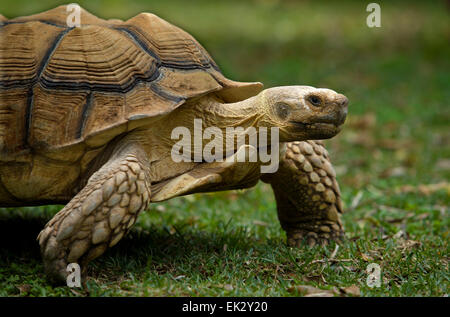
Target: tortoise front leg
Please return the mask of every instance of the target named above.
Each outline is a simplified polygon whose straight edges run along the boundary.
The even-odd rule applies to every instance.
[[[331,239],[338,240],[344,235],[343,226],[339,216],[342,211],[342,204],[339,187],[335,177],[335,172],[329,160],[328,153],[321,141],[287,142],[285,157],[281,159],[278,171],[273,174],[263,174],[262,180],[271,184],[276,198],[278,215],[282,228],[286,231],[288,244],[292,246],[299,246],[303,240],[310,246],[317,244],[327,245]]]
[[[46,272],[52,281],[65,283],[67,275],[66,268],[69,263],[78,262],[85,273],[88,262],[104,253],[106,249],[113,246],[122,238],[135,222],[139,212],[146,209],[150,200],[150,181],[148,175],[148,165],[145,152],[135,142],[124,146],[118,146],[109,161],[90,177],[86,186],[60,211],[49,221],[38,237],[39,242]]]

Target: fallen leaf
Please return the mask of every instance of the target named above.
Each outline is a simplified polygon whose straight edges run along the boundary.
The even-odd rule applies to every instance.
[[[423,220],[429,217],[431,215],[428,213],[423,213],[415,217],[419,220]]]
[[[333,297],[335,296],[334,293],[325,292],[321,292],[319,293],[307,294],[303,296],[305,297]]]
[[[166,211],[166,207],[162,205],[158,205],[158,207],[157,205],[155,209],[157,210],[157,211],[162,213]]]
[[[305,282],[312,282],[319,283],[323,280],[322,279],[320,275],[310,275],[308,276],[302,276],[302,281]]]
[[[382,139],[377,142],[379,146],[380,147],[384,149],[391,150],[399,150],[411,147],[411,142],[405,140],[393,139]]]
[[[413,240],[409,240],[403,239],[402,240],[398,242],[398,248],[405,250],[408,249],[419,247],[421,244],[421,242]]]
[[[319,259],[311,261],[310,264],[319,263],[326,263],[330,262],[334,263],[345,262],[352,262],[355,260],[351,259],[333,259],[329,258],[331,259]]]
[[[228,291],[232,291],[234,289],[232,285],[230,284],[225,284],[224,287],[224,289]]]
[[[450,169],[450,159],[441,159],[436,162],[435,167],[437,170],[444,171],[449,171]]]
[[[83,294],[79,292],[78,292],[72,288],[70,289],[73,294],[77,296],[83,296]]]
[[[380,177],[382,178],[386,178],[403,176],[407,174],[407,170],[406,168],[402,166],[398,166],[398,167],[389,168],[384,170],[380,173]]]
[[[416,186],[408,185],[406,185],[396,188],[395,192],[399,193],[419,193],[424,195],[427,196],[435,192],[441,190],[445,190],[450,196],[450,183],[446,182],[440,182],[442,183],[430,184],[424,184]]]
[[[261,226],[265,226],[265,227],[269,226],[269,223],[257,220],[254,220],[253,223],[255,225]]]
[[[386,219],[386,222],[394,224],[399,223],[401,223],[407,220],[409,218],[405,217],[400,217],[402,218],[390,218]]]
[[[366,216],[365,221],[370,223],[375,226],[380,227],[381,225],[380,221],[373,217],[367,217]]]
[[[372,260],[374,259],[370,256],[364,253],[360,253],[360,255],[363,260],[363,261],[368,262],[374,261]]]
[[[358,145],[367,148],[373,148],[375,145],[375,140],[372,134],[366,133],[361,133],[349,140],[352,144]],[[363,158],[359,160],[354,160],[357,166],[364,166],[366,162]]]
[[[31,288],[31,285],[27,284],[22,284],[17,286],[16,286],[19,290],[21,295],[22,294],[26,294],[26,293],[30,292]]]
[[[376,115],[372,111],[361,116],[357,116],[355,115],[351,116],[348,118],[348,122],[346,123],[347,127],[358,130],[362,130],[374,128],[376,125]]]
[[[326,290],[307,285],[296,285],[289,288],[288,291],[291,292],[297,291],[301,293],[306,297],[334,297],[337,293],[333,290]]]
[[[330,257],[330,259],[334,259],[337,254],[337,253],[339,249],[339,245],[337,243],[335,247],[335,248]]]
[[[344,269],[346,269],[351,272],[358,272],[361,270],[357,267],[353,266],[343,266]]]
[[[350,210],[354,210],[359,204],[361,200],[361,199],[363,196],[363,191],[360,190],[352,200],[350,207]]]
[[[393,239],[399,239],[405,237],[406,235],[404,231],[401,230],[399,231],[395,234],[394,233]]]
[[[359,255],[362,259],[363,261],[368,262],[373,261],[373,258],[367,254],[361,251],[358,245],[357,246],[357,251]]]
[[[360,289],[359,287],[355,285],[352,285],[344,288],[340,288],[340,290],[343,294],[355,296],[360,296]]]
[[[404,209],[399,208],[385,205],[381,204],[376,204],[377,207],[384,209],[390,212],[399,212],[406,213],[408,212]]]
[[[335,171],[338,176],[343,175],[345,175],[347,173],[348,169],[349,168],[345,165],[334,165],[334,167]]]

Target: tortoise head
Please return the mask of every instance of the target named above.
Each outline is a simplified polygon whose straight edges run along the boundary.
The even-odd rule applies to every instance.
[[[347,113],[348,99],[343,95],[329,89],[306,86],[285,86],[266,89],[260,93],[260,104],[264,109],[263,111],[267,114],[262,120],[264,125],[279,128],[280,141],[284,142],[305,140],[310,139],[326,139],[335,136],[340,130],[346,118]]]

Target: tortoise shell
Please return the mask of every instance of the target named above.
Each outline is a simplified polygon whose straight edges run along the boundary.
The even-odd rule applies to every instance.
[[[8,20],[0,15],[0,111],[0,157],[14,156],[21,152],[57,149],[84,142],[90,147],[102,146],[117,135],[151,122],[152,118],[168,113],[183,104],[187,99],[215,92],[226,102],[240,101],[256,94],[262,89],[262,84],[235,82],[224,77],[206,50],[189,34],[153,14],[142,13],[126,21],[99,19],[81,8],[81,27],[68,27],[66,21],[68,14],[64,5],[36,15]]]

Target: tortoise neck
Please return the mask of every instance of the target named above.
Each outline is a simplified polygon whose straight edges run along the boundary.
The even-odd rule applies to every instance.
[[[162,138],[167,138],[167,144],[173,144],[173,134],[184,133],[179,131],[188,131],[193,135],[203,135],[206,129],[210,128],[214,128],[216,133],[218,129],[225,138],[227,131],[234,128],[238,136],[248,134],[251,128],[258,128],[265,113],[259,103],[259,97],[255,96],[239,102],[231,103],[226,103],[214,96],[206,96],[196,100],[191,100],[174,111],[170,113],[166,119],[160,121],[156,133]],[[209,141],[205,140],[206,144]]]
[[[168,119],[160,121],[160,126],[156,129],[158,136],[159,144],[164,139],[162,143],[171,147],[171,153],[175,145],[178,150],[182,149],[184,158],[194,159],[194,162],[200,162],[203,155],[207,149],[217,151],[213,156],[227,157],[233,154],[243,144],[240,142],[256,142],[258,137],[258,129],[264,122],[264,117],[266,114],[263,107],[260,103],[260,96],[255,96],[239,102],[233,103],[226,103],[213,96],[207,96],[196,100],[192,100],[170,113]]]
[[[251,127],[256,127],[263,113],[260,110],[258,95],[239,102],[231,103],[226,103],[216,98],[206,98],[202,101],[196,104],[196,109],[195,114],[200,115],[196,118],[202,119],[205,127],[217,127],[221,129],[225,129],[228,127],[239,127],[246,128]]]

